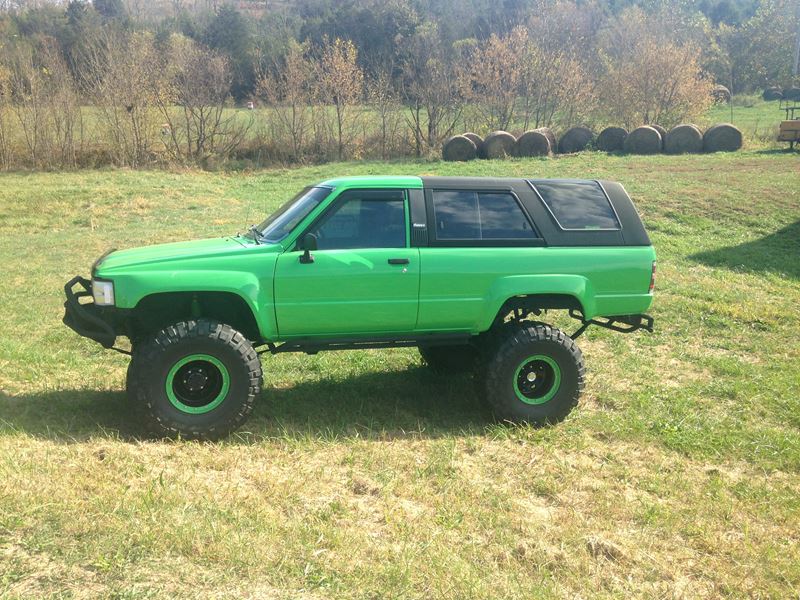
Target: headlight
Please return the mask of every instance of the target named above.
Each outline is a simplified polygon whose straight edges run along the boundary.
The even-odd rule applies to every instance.
[[[103,306],[113,306],[115,301],[113,281],[109,281],[93,279],[92,282],[92,290],[94,302],[96,305]]]

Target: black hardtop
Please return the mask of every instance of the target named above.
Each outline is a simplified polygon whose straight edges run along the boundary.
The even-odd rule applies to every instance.
[[[547,246],[650,246],[651,242],[638,213],[629,195],[620,183],[606,180],[575,179],[511,178],[422,176],[426,197],[430,198],[434,190],[478,190],[510,191],[519,199]],[[544,198],[552,204],[562,199],[565,204],[589,186],[596,190],[595,194],[605,196],[619,224],[612,228],[584,229],[571,228],[560,222]]]

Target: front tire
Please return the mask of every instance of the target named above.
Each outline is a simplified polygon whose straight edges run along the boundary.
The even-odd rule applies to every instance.
[[[212,321],[201,319],[181,322],[163,329],[141,347],[129,370],[129,393],[135,397],[147,429],[155,435],[161,437],[214,440],[224,437],[239,427],[252,412],[254,401],[261,388],[262,370],[258,356],[250,342],[239,332],[227,325]]]
[[[561,422],[577,404],[580,395],[585,385],[585,369],[581,352],[573,340],[562,331],[547,325],[536,324],[526,326],[522,325],[507,332],[499,339],[483,365],[482,390],[495,415],[499,420],[517,423],[528,423],[539,426]]]

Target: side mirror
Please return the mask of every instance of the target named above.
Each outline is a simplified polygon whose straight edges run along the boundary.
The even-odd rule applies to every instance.
[[[311,254],[311,251],[316,251],[318,247],[317,239],[315,235],[311,233],[306,233],[302,239],[301,247],[304,251],[300,258],[300,263],[307,264],[314,262],[314,258]]]

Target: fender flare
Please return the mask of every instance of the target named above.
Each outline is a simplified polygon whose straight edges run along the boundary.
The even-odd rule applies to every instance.
[[[506,302],[519,296],[562,295],[569,296],[575,299],[587,319],[595,315],[595,303],[593,286],[587,278],[579,275],[551,274],[543,275],[517,275],[500,278],[493,283],[485,297],[485,309],[478,322],[478,331],[485,331],[489,329],[498,313]]]
[[[169,293],[229,293],[238,296],[250,310],[263,339],[273,339],[277,333],[272,289],[265,289],[255,274],[241,271],[197,270],[185,271],[154,271],[115,275],[114,280],[122,293],[117,296],[118,306],[122,308],[136,308],[146,298]],[[198,286],[198,278],[202,278],[205,284]]]

